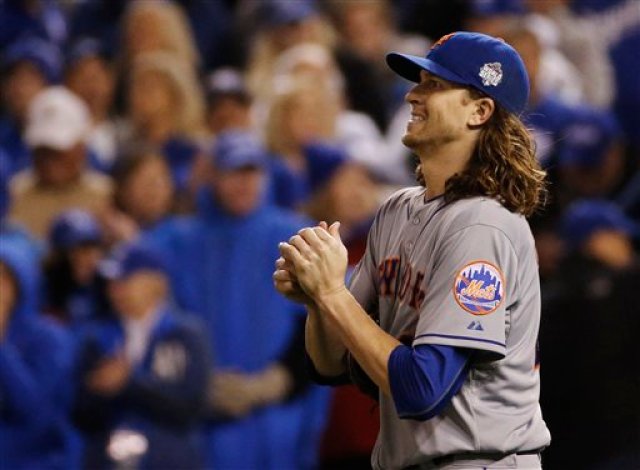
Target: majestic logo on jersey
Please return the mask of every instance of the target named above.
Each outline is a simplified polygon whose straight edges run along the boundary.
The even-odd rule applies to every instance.
[[[424,278],[424,273],[421,271],[415,271],[411,264],[405,263],[401,274],[401,265],[399,257],[391,257],[382,261],[378,267],[379,281],[379,295],[383,297],[396,297],[403,303],[407,303],[412,308],[418,310],[420,307],[426,295],[422,285]]]
[[[500,84],[502,80],[503,76],[501,65],[499,62],[495,62],[491,63],[487,63],[483,65],[479,73],[481,79],[484,86],[496,86]]]
[[[456,277],[453,290],[454,297],[456,301],[464,310],[475,315],[485,315],[493,312],[498,308],[504,297],[504,281],[503,276],[499,269],[490,263],[483,261],[475,261],[462,268]]]

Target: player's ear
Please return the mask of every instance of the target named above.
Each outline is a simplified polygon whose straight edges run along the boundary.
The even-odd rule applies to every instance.
[[[492,98],[486,97],[481,97],[481,98],[474,100],[474,105],[473,110],[469,118],[468,125],[474,127],[480,126],[484,124],[488,121],[495,111],[495,104]]]

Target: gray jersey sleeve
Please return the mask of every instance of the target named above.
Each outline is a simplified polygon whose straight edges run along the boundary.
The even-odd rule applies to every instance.
[[[413,344],[438,344],[471,348],[493,353],[499,357],[504,357],[506,350],[506,332],[509,322],[509,307],[514,301],[514,294],[517,290],[517,259],[512,244],[502,231],[492,226],[484,225],[473,225],[460,230],[448,237],[438,250],[433,269],[426,282],[425,296],[419,311],[419,317]]]

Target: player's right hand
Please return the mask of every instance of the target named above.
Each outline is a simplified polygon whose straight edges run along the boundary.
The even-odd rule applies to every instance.
[[[277,291],[279,292],[290,300],[302,304],[309,305],[313,305],[314,301],[303,290],[300,286],[295,275],[295,271],[293,265],[282,257],[280,257],[276,262],[276,269],[273,275],[274,285]]]

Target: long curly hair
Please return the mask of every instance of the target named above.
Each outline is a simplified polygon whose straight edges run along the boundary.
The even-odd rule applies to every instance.
[[[547,202],[546,173],[540,166],[535,155],[535,145],[532,136],[523,123],[517,116],[505,110],[497,104],[494,113],[482,129],[474,152],[465,170],[450,177],[445,184],[445,201],[449,203],[461,199],[476,196],[488,196],[496,199],[510,211],[529,216],[533,214]],[[420,163],[416,169],[416,176],[419,183],[425,185]],[[482,96],[477,90],[469,90],[474,97]]]

